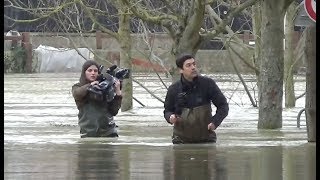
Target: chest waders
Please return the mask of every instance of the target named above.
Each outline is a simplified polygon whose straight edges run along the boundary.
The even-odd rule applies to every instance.
[[[181,117],[175,124],[173,128],[173,137],[172,141],[174,144],[185,143],[199,143],[212,142],[216,142],[216,135],[214,131],[209,131],[208,129],[208,125],[211,121],[212,113],[211,104],[206,104],[208,105],[204,105],[193,108],[183,108],[182,111]]]
[[[102,105],[97,103],[89,102],[83,106],[82,110],[79,114],[79,122],[81,137],[108,137],[113,136],[117,134],[117,131],[116,126],[113,119],[113,116],[109,114],[105,107]]]

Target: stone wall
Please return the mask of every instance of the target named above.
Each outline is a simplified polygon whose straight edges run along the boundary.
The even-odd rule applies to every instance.
[[[31,42],[34,49],[41,45],[51,46],[59,48],[66,47],[72,48],[75,47],[85,47],[93,49],[100,58],[95,58],[102,63],[106,61],[113,63],[119,63],[119,56],[120,46],[114,38],[108,35],[104,35],[104,38],[101,39],[101,49],[96,49],[96,34],[84,34],[83,36],[79,36],[79,34],[69,34],[35,33],[31,33]],[[234,72],[228,52],[225,50],[199,50],[196,56],[198,60],[198,66],[202,72]],[[162,60],[162,62],[151,60],[152,63],[161,63],[168,68],[174,66],[174,57],[172,57],[170,53],[173,41],[165,34],[152,34],[146,39],[154,54]],[[144,39],[139,35],[132,35],[133,48],[132,55],[133,58],[147,61],[150,56],[150,51]],[[253,71],[244,64],[238,57],[234,56],[234,60],[240,72],[247,73],[253,73]],[[237,51],[249,62],[251,62],[250,58],[253,52],[246,52],[238,48]],[[147,71],[144,67],[135,66],[133,70],[140,71]],[[107,65],[110,63],[104,63]]]

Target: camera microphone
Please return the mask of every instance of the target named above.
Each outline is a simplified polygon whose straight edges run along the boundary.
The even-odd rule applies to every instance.
[[[107,69],[107,73],[109,73],[113,71],[117,68],[117,65],[113,65]]]

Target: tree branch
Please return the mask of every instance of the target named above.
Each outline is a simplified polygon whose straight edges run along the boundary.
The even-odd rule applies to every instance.
[[[219,25],[214,27],[214,30],[205,34],[202,34],[201,36],[206,39],[211,39],[215,37],[219,34],[225,30],[226,25],[230,23],[233,18],[239,13],[246,8],[253,5],[254,4],[260,0],[247,0],[236,8],[231,10],[228,12],[228,16],[223,20],[219,24]]]

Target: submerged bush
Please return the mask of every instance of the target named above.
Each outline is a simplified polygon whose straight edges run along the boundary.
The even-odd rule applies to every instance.
[[[11,72],[14,73],[23,73],[25,72],[26,58],[26,52],[24,48],[22,47],[14,47],[9,51],[5,51],[4,54],[4,72],[7,73]]]

